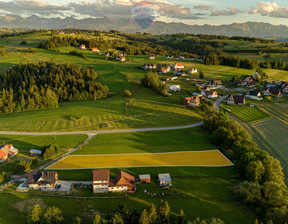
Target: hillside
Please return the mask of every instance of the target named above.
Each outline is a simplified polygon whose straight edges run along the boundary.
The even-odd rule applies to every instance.
[[[142,31],[133,21],[131,18],[109,18],[111,17],[98,18],[76,19],[72,17],[67,17],[63,19],[59,18],[44,18],[33,15],[27,18],[23,18],[19,16],[10,15],[8,16],[0,16],[0,28],[19,28],[42,29],[62,29],[75,28],[79,29],[102,30],[107,31],[114,29],[122,32],[131,33]],[[189,25],[182,23],[166,23],[157,21],[145,31],[154,34],[163,34],[182,33],[207,34],[233,36],[245,36],[261,38],[275,38],[286,43],[288,40],[288,27],[284,25],[272,25],[268,23],[263,23],[251,22],[216,26],[210,25]]]

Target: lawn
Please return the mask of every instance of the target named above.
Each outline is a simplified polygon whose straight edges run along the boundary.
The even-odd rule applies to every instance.
[[[81,169],[104,168],[114,168],[137,167],[155,167],[162,166],[166,167],[175,166],[208,166],[215,167],[228,166],[233,165],[220,151],[216,150],[208,150],[210,151],[190,152],[181,152],[159,153],[142,153],[130,154],[90,155],[75,155],[69,156],[46,169]]]
[[[209,143],[209,134],[204,129],[200,127],[187,129],[177,130],[163,131],[151,132],[135,132],[127,133],[105,134],[99,134],[95,136],[92,140],[81,148],[74,152],[73,155],[101,154],[140,153],[159,153],[164,152],[187,151],[197,151],[215,149],[215,147]]]
[[[232,105],[222,104],[221,107],[230,110],[232,114],[233,114],[243,121],[249,123],[265,119],[272,117],[270,116],[260,109],[256,108],[258,107],[242,106]]]

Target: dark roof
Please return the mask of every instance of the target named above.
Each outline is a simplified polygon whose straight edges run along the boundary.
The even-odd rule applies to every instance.
[[[57,175],[58,175],[56,171],[47,171],[41,172],[33,171],[28,173],[27,182],[27,184],[55,184],[57,180]],[[38,181],[41,177],[43,180]]]
[[[258,95],[260,92],[256,90],[250,90],[249,92],[248,90],[248,95],[257,96],[258,96]]]
[[[228,99],[232,96],[235,104],[242,103],[246,102],[245,101],[245,96],[231,95],[230,96],[229,94]]]

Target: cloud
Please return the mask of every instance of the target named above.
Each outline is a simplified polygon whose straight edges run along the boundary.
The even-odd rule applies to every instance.
[[[44,2],[40,0],[13,0],[15,1],[4,2],[0,2],[0,10],[3,11],[10,13],[17,14],[37,14],[46,16],[51,15],[63,15],[63,11],[69,10],[70,8],[66,6],[60,5],[53,5],[46,2]]]
[[[131,15],[131,12],[133,5],[140,1],[130,0],[98,0],[94,2],[86,2],[86,1],[71,3],[68,5],[73,9],[75,13],[78,13],[82,15],[86,15],[96,17],[110,16],[111,17],[127,17]],[[157,0],[153,2],[152,6],[160,16],[165,16],[173,18],[184,19],[196,19],[200,18],[192,13],[190,8],[182,5],[178,5],[170,3],[164,0]]]
[[[261,1],[253,8],[248,11],[249,14],[253,14],[255,15],[259,14],[263,16],[267,16],[279,18],[288,18],[288,6],[282,6],[276,3],[266,2]]]
[[[240,10],[235,6],[232,7],[225,10],[219,11],[221,10],[212,10],[211,12],[211,16],[229,16],[236,15],[242,12],[240,11],[242,10]]]
[[[216,7],[208,5],[202,4],[199,5],[193,7],[193,9],[195,9],[203,11],[207,11],[212,9]]]

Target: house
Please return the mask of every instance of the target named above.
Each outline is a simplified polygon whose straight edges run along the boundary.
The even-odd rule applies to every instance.
[[[191,96],[193,97],[188,97],[184,99],[184,104],[190,106],[195,107],[200,105],[201,101],[200,96]]]
[[[135,183],[135,177],[134,177],[123,171],[120,171],[116,177],[112,179],[110,179],[110,174],[109,170],[94,170],[93,173],[93,182],[92,184],[94,193],[98,193],[117,192],[132,192],[136,190]]]
[[[5,162],[8,158],[9,148],[7,145],[4,145],[0,146],[0,163],[1,163]]]
[[[165,67],[161,67],[158,71],[159,74],[163,73],[164,74],[168,72],[167,68]]]
[[[93,183],[92,181],[93,191],[95,193],[108,193],[109,189],[109,185],[110,177],[109,178],[110,173],[109,170],[94,170],[92,171],[93,175]]]
[[[229,95],[228,98],[227,104],[232,105],[244,105],[246,102],[245,96],[231,95]]]
[[[274,83],[276,82],[270,82],[272,83],[267,83],[266,86],[267,89],[272,88],[274,88],[278,86]]]
[[[148,70],[152,70],[157,68],[157,65],[153,63],[154,64],[151,64],[145,63],[143,67],[145,71],[146,70],[147,71]]]
[[[97,48],[92,48],[92,51],[95,52],[99,52],[101,51]]]
[[[198,69],[194,68],[192,68],[192,67],[188,69],[188,73],[190,74],[194,74],[198,72]]]
[[[159,185],[162,187],[167,187],[172,186],[172,180],[169,173],[166,173],[162,174],[158,174]]]
[[[18,149],[14,148],[13,145],[0,145],[0,163],[1,163],[5,162],[8,158],[9,157],[13,157],[17,155],[18,153]]]
[[[278,98],[282,97],[282,93],[281,93],[280,89],[277,88],[279,87],[273,87],[269,88],[265,91],[263,93],[264,96],[271,96],[278,97]]]
[[[169,87],[170,91],[176,92],[177,91],[181,91],[181,89],[180,85],[172,85]]]
[[[126,60],[126,57],[122,56],[120,57],[116,57],[116,60],[123,62],[127,61]]]
[[[149,60],[153,60],[157,58],[154,56],[154,55],[150,55],[149,58]]]
[[[181,63],[175,63],[173,66],[174,70],[177,71],[181,69],[184,69],[185,68],[183,64]]]
[[[141,182],[146,183],[150,183],[151,182],[151,178],[150,174],[145,174],[143,175],[139,175],[139,178]]]
[[[213,98],[211,99],[215,98],[218,98],[218,93],[215,91],[211,91],[205,90],[207,91],[203,91],[200,93],[208,98]]]
[[[262,96],[260,92],[261,91],[255,90],[249,90],[246,95],[246,98],[254,100],[263,100]]]
[[[29,189],[38,190],[50,190],[50,191],[54,190],[58,180],[58,173],[55,171],[45,171],[41,172],[37,171],[31,171],[33,172],[29,172],[27,178],[27,184]]]
[[[288,94],[288,83],[287,85],[283,87],[283,94]]]
[[[81,44],[79,48],[82,49],[86,49],[86,46],[83,44]]]
[[[105,57],[110,57],[110,53],[108,52],[106,52],[105,55]]]
[[[182,70],[180,70],[176,72],[175,71],[174,75],[180,77],[181,77],[186,75],[184,71]]]
[[[169,59],[173,59],[173,56],[169,55],[165,58]]]
[[[28,152],[30,152],[30,157],[40,157],[42,155],[42,151],[40,150],[32,149]]]
[[[200,62],[204,62],[204,57],[197,57],[196,61]]]
[[[216,80],[210,79],[212,80],[209,80],[208,84],[206,85],[212,89],[214,89],[222,87],[222,81],[220,80]]]

